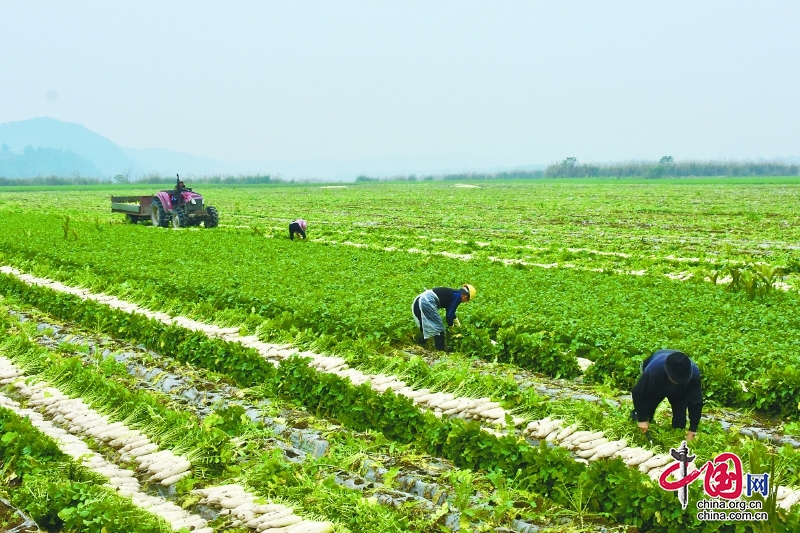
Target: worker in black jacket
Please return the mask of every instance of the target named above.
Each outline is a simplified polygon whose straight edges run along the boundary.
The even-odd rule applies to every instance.
[[[412,305],[412,312],[417,326],[420,330],[421,338],[418,342],[424,346],[428,338],[433,337],[436,350],[445,350],[444,324],[437,309],[445,309],[447,323],[449,327],[461,325],[456,316],[456,311],[460,303],[471,301],[477,292],[472,285],[466,284],[459,289],[444,287],[438,287],[425,291],[415,299]]]
[[[672,427],[682,429],[686,427],[687,409],[689,417],[689,429],[685,440],[690,441],[695,438],[702,411],[703,401],[700,372],[696,364],[685,354],[677,350],[663,349],[655,352],[642,363],[641,368],[642,373],[632,391],[634,410],[631,415],[638,423],[639,428],[644,432],[648,431],[650,422],[658,405],[666,398],[672,407]]]

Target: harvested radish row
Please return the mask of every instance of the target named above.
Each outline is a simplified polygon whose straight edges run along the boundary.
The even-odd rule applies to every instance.
[[[176,456],[167,450],[158,451],[159,447],[138,431],[134,430],[119,422],[110,423],[107,417],[98,413],[86,405],[82,400],[68,397],[59,390],[39,381],[29,384],[19,377],[13,384],[20,394],[26,397],[31,407],[40,407],[57,423],[65,425],[71,434],[86,434],[119,450],[124,461],[134,460],[151,475],[150,481],[157,481],[166,486],[171,486],[181,479],[191,474],[191,463],[184,458]],[[0,371],[18,368],[7,359],[0,356]],[[147,461],[153,456],[157,456],[162,460],[154,465]]]
[[[202,497],[199,502],[224,509],[221,514],[229,514],[235,518],[233,527],[242,526],[260,531],[279,531],[283,533],[329,533],[333,531],[333,525],[329,522],[323,522],[306,520],[295,514],[291,508],[280,504],[261,504],[256,502],[257,498],[239,485],[232,484],[193,490],[192,492]]]
[[[54,426],[39,413],[28,409],[23,409],[13,400],[0,396],[0,404],[12,406],[42,424],[41,430],[47,435],[66,442],[62,450],[76,458],[81,458],[84,465],[109,478],[109,485],[117,489],[121,495],[131,497],[134,504],[162,517],[172,525],[173,529],[190,528],[196,532],[207,533],[211,531],[201,519],[160,498],[155,499],[141,492],[139,483],[133,471],[120,468],[90,450],[73,432],[89,435],[119,450],[124,461],[136,461],[140,471],[149,476],[148,481],[170,486],[191,473],[191,463],[187,459],[174,455],[170,450],[161,450],[138,430],[133,430],[121,422],[109,423],[108,419],[85,405],[81,399],[68,397],[59,390],[40,381],[30,384],[18,376],[12,384],[32,407],[43,407],[46,414],[57,417],[69,428],[69,432]],[[204,489],[215,496],[222,507],[228,509],[235,509],[244,503],[254,504],[247,508],[247,512],[259,513],[250,509],[255,506],[255,497],[236,484],[224,486],[224,490]],[[265,520],[260,523],[265,529],[298,525],[293,531],[332,531],[332,525],[326,522],[315,522],[304,520],[290,510],[281,521],[269,514],[270,521]],[[14,372],[21,376],[25,373],[4,357],[0,356],[0,372]],[[270,506],[260,506],[263,515]]]
[[[60,449],[81,464],[108,478],[110,487],[116,489],[121,496],[130,497],[133,504],[163,518],[175,531],[185,527],[190,527],[194,533],[213,533],[213,529],[208,527],[205,520],[162,498],[143,493],[133,471],[118,467],[90,449],[81,439],[54,426],[39,413],[30,409],[22,408],[19,403],[0,393],[0,404],[21,416],[29,418],[32,425],[54,440]]]

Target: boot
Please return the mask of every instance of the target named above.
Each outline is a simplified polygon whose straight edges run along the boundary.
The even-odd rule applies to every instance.
[[[445,340],[444,333],[440,333],[434,337],[434,341],[436,350],[442,351],[446,351],[445,344]]]
[[[437,350],[445,352],[451,352],[452,350],[448,348],[445,348],[444,343],[444,333],[440,333],[433,338],[433,342],[436,346]]]
[[[418,334],[415,338],[415,342],[420,346],[424,348],[427,344],[427,341],[422,334]]]

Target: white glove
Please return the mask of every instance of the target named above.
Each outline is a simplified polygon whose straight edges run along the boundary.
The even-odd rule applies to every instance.
[[[454,319],[453,323],[455,327],[460,327],[460,322],[458,318],[454,318]]]

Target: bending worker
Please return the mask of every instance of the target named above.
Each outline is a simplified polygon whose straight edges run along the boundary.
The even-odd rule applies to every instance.
[[[428,338],[433,337],[436,349],[445,350],[444,324],[437,309],[446,309],[446,318],[448,326],[459,326],[460,324],[456,316],[456,311],[459,304],[463,302],[468,302],[475,297],[476,291],[472,285],[466,284],[459,289],[444,287],[438,287],[424,292],[415,299],[412,305],[412,312],[416,323],[420,330],[421,336],[419,343],[424,346]]]
[[[666,398],[672,407],[672,428],[682,429],[686,427],[687,409],[689,417],[689,429],[685,440],[690,441],[694,439],[701,416],[703,404],[700,372],[696,364],[685,354],[677,350],[663,349],[655,352],[642,363],[640,376],[632,391],[634,410],[631,415],[638,423],[639,428],[646,433],[658,405]]]
[[[306,221],[302,219],[296,219],[289,224],[289,232],[290,240],[293,240],[295,234],[299,235],[304,239],[306,239],[306,234],[305,232],[307,225]]]

